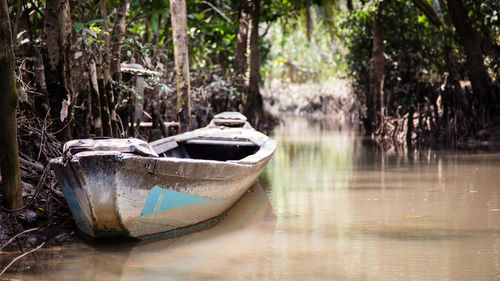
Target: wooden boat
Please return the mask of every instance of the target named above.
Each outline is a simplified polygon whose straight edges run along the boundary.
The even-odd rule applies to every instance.
[[[84,233],[92,237],[102,237],[119,236],[142,238],[174,233],[187,228],[192,229],[221,215],[233,205],[246,191],[255,182],[276,149],[275,142],[263,134],[253,129],[242,114],[231,112],[217,114],[207,127],[148,143],[137,139],[95,139],[73,140],[66,143],[63,149],[63,156],[52,160],[50,164],[63,188],[63,192],[79,229]]]

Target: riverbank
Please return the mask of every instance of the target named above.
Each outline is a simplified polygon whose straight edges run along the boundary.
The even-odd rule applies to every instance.
[[[359,121],[360,103],[354,99],[349,81],[340,79],[331,79],[322,83],[297,83],[275,82],[270,83],[263,88],[262,93],[264,98],[268,103],[270,112],[277,116],[284,114],[303,116],[322,117],[333,117],[341,121]]]

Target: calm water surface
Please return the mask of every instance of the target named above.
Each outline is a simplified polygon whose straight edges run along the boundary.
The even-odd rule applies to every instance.
[[[274,133],[278,144],[277,151],[260,180],[217,226],[210,229],[178,238],[151,241],[134,245],[109,243],[91,246],[82,242],[51,249],[44,249],[13,267],[3,278],[30,280],[379,280],[500,280],[500,154],[484,154],[433,152],[405,155],[392,152],[383,153],[352,131],[324,122],[291,119]]]

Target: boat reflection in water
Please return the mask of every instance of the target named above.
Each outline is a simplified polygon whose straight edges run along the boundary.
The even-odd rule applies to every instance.
[[[206,225],[206,229],[174,238],[162,238],[138,242],[109,240],[98,241],[93,244],[79,243],[59,248],[47,249],[42,249],[37,257],[47,256],[47,260],[37,260],[30,257],[23,260],[8,273],[1,277],[25,280],[92,280],[171,280],[201,276],[207,276],[214,270],[221,272],[225,269],[213,269],[212,257],[230,252],[243,254],[252,250],[253,246],[258,244],[259,248],[266,244],[271,244],[276,222],[276,218],[269,200],[261,184],[256,182],[247,192],[219,221],[211,225]],[[244,266],[248,270],[256,270],[265,264],[266,260],[262,260],[250,267],[250,263]],[[231,265],[227,264],[229,270]]]
[[[215,273],[219,276],[223,275],[230,279],[234,280],[239,277],[233,274],[253,274],[266,266],[266,260],[252,258],[243,263],[239,263],[245,255],[253,255],[255,249],[270,248],[276,223],[276,218],[268,198],[261,185],[257,183],[249,191],[228,213],[221,222],[209,229],[175,239],[154,240],[150,242],[142,242],[133,249],[123,268],[121,280],[168,280],[210,278]],[[234,262],[220,263],[220,257],[232,257],[238,257]],[[236,271],[235,267],[242,267]]]

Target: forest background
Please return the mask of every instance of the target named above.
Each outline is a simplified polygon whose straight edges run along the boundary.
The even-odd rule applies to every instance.
[[[0,0],[0,125],[4,131],[0,138],[0,163],[2,179],[2,218],[12,223],[0,230],[1,241],[26,227],[42,224],[61,227],[57,218],[69,217],[61,192],[47,168],[49,160],[60,155],[63,142],[75,138],[104,137],[139,137],[149,141],[206,125],[215,113],[231,110],[245,113],[252,125],[260,130],[269,130],[279,122],[276,113],[289,112],[304,114],[334,115],[360,122],[366,134],[381,143],[399,144],[409,149],[424,146],[460,148],[496,148],[500,142],[500,26],[498,1],[446,0],[374,0],[370,1],[298,0],[183,1],[153,0],[148,1],[110,0]]]

